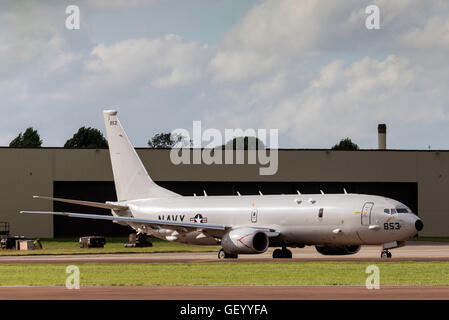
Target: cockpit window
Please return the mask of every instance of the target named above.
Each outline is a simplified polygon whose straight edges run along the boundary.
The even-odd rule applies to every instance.
[[[390,209],[384,209],[384,212],[388,214],[404,213],[408,213],[412,211],[407,208],[394,208]]]

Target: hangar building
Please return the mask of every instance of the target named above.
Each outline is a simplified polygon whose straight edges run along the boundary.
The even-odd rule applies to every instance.
[[[341,193],[345,187],[348,192],[383,195],[399,200],[407,205],[423,219],[425,226],[420,236],[449,236],[449,212],[445,197],[449,198],[449,151],[373,150],[347,151],[279,149],[279,164],[277,173],[273,175],[259,175],[259,165],[250,164],[236,165],[172,164],[170,160],[170,150],[142,148],[136,150],[153,179],[162,186],[184,195],[196,193],[199,197],[205,189],[208,195],[232,195],[238,191],[242,194],[258,194],[260,190],[263,194],[296,193],[297,189],[304,193],[318,193],[322,190],[327,193]],[[105,210],[60,203],[32,198],[34,194],[102,202],[116,199],[108,149],[79,149],[45,148],[26,149],[0,148],[0,194],[2,201],[0,208],[0,221],[9,221],[11,234],[45,238],[99,234],[108,235],[127,235],[131,229],[106,221],[98,221],[60,217],[20,214],[19,210],[67,211],[102,214],[110,214]]]

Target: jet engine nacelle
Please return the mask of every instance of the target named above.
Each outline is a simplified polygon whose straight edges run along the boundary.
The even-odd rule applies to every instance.
[[[359,252],[361,246],[360,245],[356,245],[336,246],[322,246],[316,245],[315,247],[318,252],[324,255],[345,255],[354,254],[358,252]]]
[[[255,254],[262,253],[266,251],[269,245],[269,240],[267,234],[263,231],[251,228],[237,228],[229,231],[222,237],[221,244],[225,252],[231,254]]]

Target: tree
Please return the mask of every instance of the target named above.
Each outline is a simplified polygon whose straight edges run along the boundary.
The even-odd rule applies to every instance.
[[[186,138],[182,135],[178,134],[166,133],[158,133],[153,136],[148,142],[148,146],[151,148],[158,148],[167,149],[175,147],[177,145],[181,144],[182,146],[191,145],[191,141],[186,141]]]
[[[231,140],[230,140],[224,145],[222,145],[222,149],[234,149],[232,150],[241,149],[243,145],[243,150],[247,150],[266,149],[265,145],[261,140],[256,137],[252,136],[239,136],[241,137],[236,137]]]
[[[36,129],[35,131],[32,127],[28,127],[23,134],[21,133],[15,138],[10,142],[9,147],[23,148],[32,147],[41,147],[43,141],[40,139],[40,135],[38,133]]]
[[[350,138],[347,138],[340,140],[340,142],[332,147],[332,150],[359,150],[359,146],[353,142],[352,141]]]
[[[70,140],[69,138],[64,145],[64,148],[108,148],[108,145],[107,141],[103,135],[98,129],[89,127],[81,127],[73,136]]]

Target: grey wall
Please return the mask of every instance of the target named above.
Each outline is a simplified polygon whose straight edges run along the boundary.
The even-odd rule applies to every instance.
[[[172,181],[265,182],[406,182],[418,184],[418,211],[426,226],[421,235],[434,236],[449,236],[449,214],[446,201],[449,196],[449,151],[355,151],[301,150],[279,150],[279,168],[277,174],[270,176],[260,176],[258,165],[173,165],[170,161],[168,150],[138,149],[138,153],[154,180],[168,182]],[[53,195],[53,181],[113,181],[108,150],[76,150],[53,148],[31,149],[20,149],[0,148],[0,194],[3,202],[0,208],[0,221],[10,221],[12,234],[41,237],[53,237],[53,220],[51,216],[19,215],[18,210],[53,210],[53,202],[32,199],[32,194]]]

